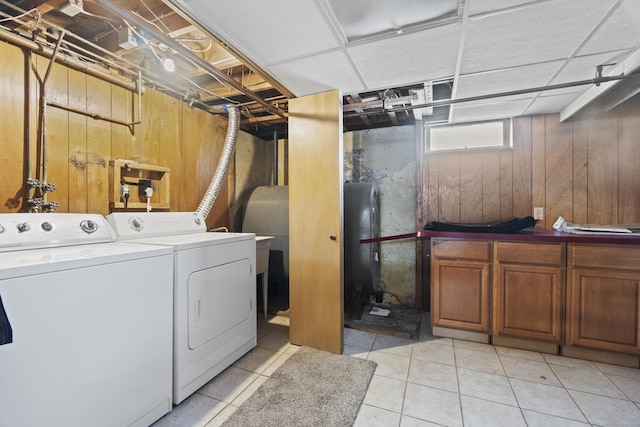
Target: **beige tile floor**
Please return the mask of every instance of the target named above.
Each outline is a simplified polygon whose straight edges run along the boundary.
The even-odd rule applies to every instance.
[[[428,325],[423,324],[420,340],[411,340],[345,328],[345,354],[373,360],[378,364],[355,423],[357,427],[394,426],[406,427],[439,426],[527,426],[531,427],[578,426],[640,426],[640,370],[569,358],[430,336]],[[158,421],[153,427],[178,426],[218,426],[258,388],[298,347],[288,344],[288,318],[276,316],[258,320],[258,346]]]

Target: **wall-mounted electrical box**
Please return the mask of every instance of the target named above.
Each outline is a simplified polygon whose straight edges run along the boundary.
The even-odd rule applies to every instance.
[[[109,174],[110,212],[121,210],[138,210],[147,209],[147,199],[144,189],[150,186],[153,190],[150,204],[151,210],[170,210],[170,168],[152,165],[125,160],[111,160]],[[123,188],[127,188],[128,198],[123,197]]]

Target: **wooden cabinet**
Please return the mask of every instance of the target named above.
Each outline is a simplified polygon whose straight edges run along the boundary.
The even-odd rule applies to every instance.
[[[595,246],[576,244],[569,244],[569,260],[567,303],[567,344],[572,346],[639,355],[640,349],[640,248],[629,246]]]
[[[481,333],[490,333],[490,287],[492,248],[492,241],[482,240],[460,240],[432,239],[431,245],[432,265],[431,271],[432,291],[432,325]]]
[[[493,335],[550,342],[560,344],[562,340],[562,326],[566,271],[565,266],[566,245],[562,243],[532,243],[495,241],[494,246],[493,303]]]
[[[137,210],[147,209],[147,198],[141,181],[146,180],[153,190],[153,194],[150,200],[150,207],[154,210],[170,210],[170,168],[121,160],[111,160],[110,164],[109,175],[110,173],[109,186],[110,201],[109,199],[110,211],[126,209]],[[130,197],[127,203],[121,196],[121,186],[126,183],[129,187]]]
[[[476,338],[469,333],[488,334],[496,345],[504,345],[555,353],[560,349],[565,355],[638,367],[640,352],[640,245],[575,242],[579,237],[571,235],[564,241],[528,241],[489,239],[469,239],[437,236],[431,238],[431,312],[434,334],[455,337],[456,330],[464,333],[461,339]]]

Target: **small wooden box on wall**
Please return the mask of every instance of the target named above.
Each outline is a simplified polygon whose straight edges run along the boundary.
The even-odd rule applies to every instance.
[[[151,206],[152,210],[170,210],[170,168],[122,160],[111,160],[109,172],[109,189],[110,199],[109,201],[110,211],[127,209],[134,210],[147,209],[147,200],[144,191],[144,184],[145,180],[150,181],[153,192],[151,199]],[[129,187],[130,196],[126,206],[124,200],[121,196],[121,186],[126,183]]]

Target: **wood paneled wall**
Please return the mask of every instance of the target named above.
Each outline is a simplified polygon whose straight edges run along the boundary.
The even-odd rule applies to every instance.
[[[460,153],[446,153],[424,155],[422,159],[422,210],[418,226],[433,220],[456,222],[485,222],[532,215],[534,207],[544,207],[545,217],[537,226],[550,229],[558,216],[563,216],[567,221],[582,224],[623,224],[640,223],[640,97],[635,97],[603,116],[560,123],[559,114],[553,114],[515,118],[513,122],[513,150]]]
[[[187,106],[181,101],[146,87],[146,92],[142,97],[142,122],[131,130],[127,127],[55,107],[48,107],[46,111],[46,151],[47,181],[56,184],[56,190],[48,195],[48,200],[60,203],[59,212],[109,214],[109,160],[124,159],[171,168],[171,211],[192,211],[196,209],[208,186],[223,148],[228,120]],[[0,41],[0,121],[2,132],[0,139],[0,193],[2,200],[0,212],[27,211],[25,182],[31,169],[32,178],[36,177],[36,160],[42,157],[37,147],[39,95],[38,79],[45,75],[49,60]],[[47,100],[94,115],[130,122],[140,118],[135,93],[55,63],[46,86]],[[230,198],[233,193],[233,169],[229,172],[228,185],[222,190],[207,220],[208,227],[223,226],[233,227],[229,212]],[[28,64],[31,56],[33,67]]]

